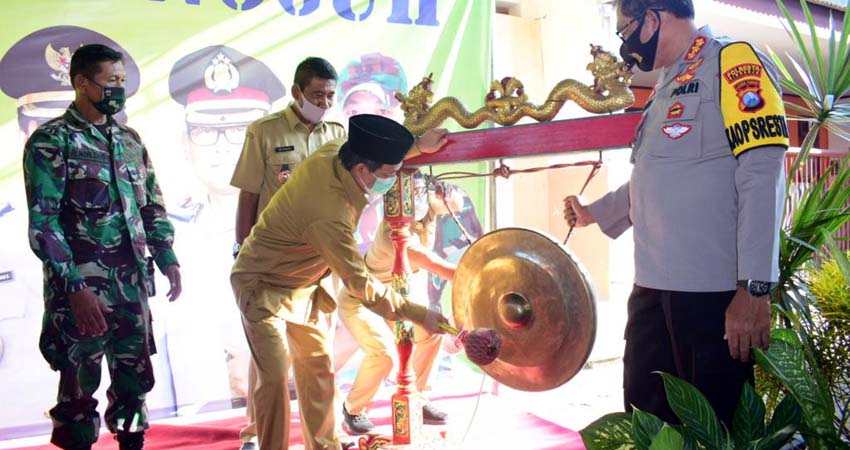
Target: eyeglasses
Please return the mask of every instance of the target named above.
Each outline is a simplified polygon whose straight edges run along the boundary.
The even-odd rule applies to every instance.
[[[246,137],[247,125],[238,125],[240,126],[220,127],[211,127],[189,126],[188,129],[189,138],[192,143],[199,146],[211,146],[217,144],[221,134],[224,134],[226,141],[231,144],[242,145]]]
[[[642,12],[642,13],[635,17],[615,32],[616,36],[625,42],[627,38],[623,33],[625,31],[630,28],[631,25],[636,22],[639,23],[635,30],[636,31],[641,29],[647,14],[651,11],[655,12],[657,16],[659,12],[664,10],[661,8],[651,8]],[[629,37],[631,34],[629,32]]]

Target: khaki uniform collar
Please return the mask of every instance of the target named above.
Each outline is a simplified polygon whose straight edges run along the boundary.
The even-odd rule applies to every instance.
[[[358,211],[362,211],[370,200],[357,183],[350,171],[344,168],[340,159],[337,156],[334,160],[334,169],[335,175],[342,185],[347,196]]]

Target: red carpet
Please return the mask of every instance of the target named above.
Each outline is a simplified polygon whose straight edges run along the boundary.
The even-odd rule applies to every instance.
[[[585,450],[578,433],[528,413],[516,411],[497,397],[483,395],[477,411],[472,418],[476,400],[475,394],[459,396],[434,398],[434,404],[450,414],[450,423],[441,429],[446,429],[449,442],[456,444],[445,447],[468,450]],[[239,446],[238,432],[245,423],[245,418],[237,417],[222,420],[186,425],[170,425],[154,423],[146,434],[146,450],[236,450]],[[391,435],[388,401],[376,402],[370,414],[378,432]],[[294,414],[291,429],[291,443],[296,448],[301,448],[302,437],[298,415]],[[92,450],[114,450],[118,446],[109,433],[102,435]],[[18,450],[47,450],[56,448],[50,445],[31,447],[23,447]],[[462,444],[458,444],[468,427],[469,431]],[[343,435],[343,440],[349,440],[349,436]]]

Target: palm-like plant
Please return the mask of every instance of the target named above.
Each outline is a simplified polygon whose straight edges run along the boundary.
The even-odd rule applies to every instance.
[[[780,244],[780,288],[774,292],[774,300],[784,308],[794,310],[805,319],[809,317],[805,282],[800,278],[801,270],[824,245],[826,236],[834,235],[850,218],[850,191],[847,184],[850,180],[850,163],[846,160],[830,170],[832,177],[823,177],[801,191],[791,187],[800,168],[807,160],[819,132],[825,128],[837,136],[850,141],[850,14],[846,14],[839,34],[830,21],[828,46],[824,49],[818,36],[814,19],[806,1],[800,0],[810,35],[804,38],[783,0],[775,0],[787,20],[783,24],[801,56],[802,64],[788,54],[787,56],[804,85],[800,85],[776,53],[768,50],[781,75],[780,83],[784,91],[799,96],[803,105],[786,101],[786,109],[790,120],[809,120],[810,127],[802,143],[800,151],[791,166],[788,176],[788,203],[791,207],[786,218]]]
[[[801,83],[799,83],[776,53],[769,49],[770,54],[781,75],[780,83],[784,91],[798,96],[803,105],[786,101],[786,110],[790,120],[806,120],[811,125],[803,140],[799,153],[791,165],[788,176],[785,225],[780,240],[779,288],[773,292],[773,299],[783,318],[797,332],[808,361],[819,362],[819,339],[810,331],[818,329],[817,318],[812,317],[810,305],[812,298],[806,268],[811,262],[831,241],[833,236],[850,218],[850,162],[847,158],[831,167],[820,179],[798,185],[793,185],[801,168],[806,162],[819,132],[824,129],[843,139],[850,141],[850,14],[845,14],[841,28],[837,31],[830,18],[828,45],[822,46],[814,20],[806,1],[800,0],[810,36],[804,37],[783,1],[775,0],[786,20],[783,24],[800,55],[799,59],[786,55]],[[776,379],[759,373],[760,391],[772,397],[769,408],[777,402],[780,388]],[[821,367],[828,374],[833,368]]]

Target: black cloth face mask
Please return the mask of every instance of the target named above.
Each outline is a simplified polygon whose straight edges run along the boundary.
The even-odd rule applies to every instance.
[[[624,62],[630,67],[637,65],[640,70],[647,72],[653,70],[657,51],[661,25],[660,16],[657,10],[653,9],[644,13],[638,23],[637,29],[631,33],[629,37],[623,41],[619,51]],[[640,39],[641,31],[645,22],[646,15],[650,12],[654,12],[658,18],[658,26],[652,36],[646,43],[642,43]]]
[[[121,111],[124,107],[126,100],[124,87],[118,87],[104,86],[89,78],[89,81],[101,88],[102,93],[100,101],[93,102],[93,106],[101,113],[110,116],[116,114]]]

